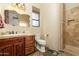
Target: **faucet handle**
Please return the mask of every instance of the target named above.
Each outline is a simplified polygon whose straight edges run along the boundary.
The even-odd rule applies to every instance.
[[[16,35],[18,33],[16,30]]]
[[[11,34],[10,30],[9,33],[10,34]]]
[[[25,31],[22,32],[25,33]]]
[[[14,34],[14,31],[12,31],[12,34]]]

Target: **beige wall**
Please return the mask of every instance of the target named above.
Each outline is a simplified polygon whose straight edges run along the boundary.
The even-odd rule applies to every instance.
[[[49,35],[47,39],[46,38],[47,44],[47,45],[50,49],[55,50],[60,50],[61,46],[60,47],[61,44],[59,43],[63,43],[61,41],[61,22],[60,18],[61,20],[60,16],[61,18],[61,13],[59,12],[63,12],[61,10],[60,4],[55,4],[57,3],[52,4],[54,3],[50,4],[52,3],[48,4],[47,3],[45,4],[40,4],[42,5],[41,8],[42,12],[41,12],[42,26],[43,24],[42,28],[42,32],[44,32],[41,34],[48,34]]]
[[[4,3],[0,4],[0,13],[2,16],[4,21],[4,10],[7,9],[11,10],[15,10],[19,13],[22,14],[26,14],[30,15],[30,27],[22,27],[16,26],[14,27],[8,24],[5,24],[5,28],[1,29],[0,30],[1,31],[5,31],[3,32],[9,31],[13,31],[11,30],[17,31],[18,30],[20,32],[24,30],[26,30],[26,31],[30,29],[30,30],[36,34],[36,33],[40,33],[40,27],[32,27],[32,6],[34,6],[40,9],[40,4],[33,4],[29,3],[25,4],[26,6],[26,11],[25,12],[17,9],[16,8],[12,8],[11,6],[12,5],[7,3]]]

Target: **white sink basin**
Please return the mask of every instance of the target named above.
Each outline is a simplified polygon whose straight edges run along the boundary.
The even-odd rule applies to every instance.
[[[23,34],[9,34],[5,35],[0,35],[0,37],[2,36],[6,37],[4,36],[9,36],[7,37],[12,36],[16,36],[25,35]]]
[[[14,37],[23,36],[28,35],[26,36],[30,35],[34,35],[30,33],[25,34],[27,33],[23,33],[21,34],[10,34],[4,35],[0,35],[0,39],[9,38]]]

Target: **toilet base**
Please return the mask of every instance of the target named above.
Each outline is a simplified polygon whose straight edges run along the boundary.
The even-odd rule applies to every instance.
[[[45,46],[37,45],[36,44],[36,48],[41,52],[45,52]]]

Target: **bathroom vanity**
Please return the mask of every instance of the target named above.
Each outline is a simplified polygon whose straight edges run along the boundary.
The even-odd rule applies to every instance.
[[[35,36],[33,35],[16,35],[14,36],[5,36],[0,38],[0,56],[23,56],[33,53],[35,50]]]
[[[10,25],[10,29],[8,31],[6,30],[0,32],[0,56],[23,56],[33,53],[35,50],[35,35],[30,33],[30,30],[25,30],[26,27],[29,27],[30,23],[30,16],[27,14],[21,14],[16,11],[12,10],[4,10],[4,20],[5,24],[6,24]],[[25,28],[21,30],[18,29],[22,29],[19,27]],[[5,28],[7,29],[6,26]]]
[[[25,27],[28,27],[29,25],[30,19],[29,21],[30,17],[30,16],[26,14],[20,14],[17,12],[13,10],[4,10],[4,15],[5,19],[4,17],[5,21],[4,19],[5,24],[7,24],[11,26],[13,26],[11,27],[15,29],[11,29],[7,31],[6,30],[2,32],[1,30],[2,33],[0,35],[0,56],[23,56],[33,53],[35,50],[35,35],[30,33],[29,35],[29,33],[30,31],[25,30],[24,32]],[[20,32],[15,30],[19,30],[14,28],[16,27],[20,27],[24,28],[21,34],[21,29]],[[6,35],[5,32],[8,32]]]

